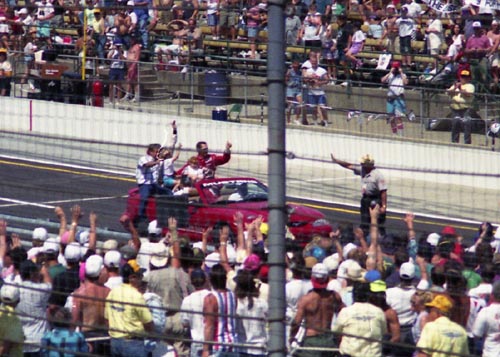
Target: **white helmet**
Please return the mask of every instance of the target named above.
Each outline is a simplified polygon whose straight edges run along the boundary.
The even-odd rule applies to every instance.
[[[488,132],[489,136],[498,136],[500,133],[500,123],[496,122],[494,122],[490,127]]]

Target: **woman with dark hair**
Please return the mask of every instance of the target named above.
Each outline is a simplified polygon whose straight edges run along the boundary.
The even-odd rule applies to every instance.
[[[254,347],[240,348],[240,355],[243,356],[247,355],[252,356],[265,356],[265,348],[267,343],[266,320],[268,313],[268,305],[266,300],[259,298],[259,290],[257,286],[252,273],[245,270],[240,270],[234,279],[236,283],[235,293],[237,300],[237,325],[236,329],[239,343],[250,344]]]

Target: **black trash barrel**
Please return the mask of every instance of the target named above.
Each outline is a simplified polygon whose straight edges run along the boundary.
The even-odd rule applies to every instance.
[[[229,93],[229,89],[227,77],[225,73],[213,72],[206,72],[205,75],[205,105],[216,106],[226,105],[228,101]]]

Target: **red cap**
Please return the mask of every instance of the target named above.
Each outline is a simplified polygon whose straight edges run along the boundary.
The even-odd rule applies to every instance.
[[[401,63],[399,61],[395,61],[393,62],[392,63],[392,68],[399,68],[401,67]]]
[[[329,281],[328,277],[319,278],[315,277],[311,277],[311,280],[313,288],[318,289],[325,289],[327,286]]]
[[[450,226],[447,226],[443,228],[441,232],[441,235],[457,235],[456,230],[454,228]]]

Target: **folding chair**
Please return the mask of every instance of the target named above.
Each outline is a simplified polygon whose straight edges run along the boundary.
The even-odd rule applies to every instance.
[[[240,122],[240,114],[243,107],[243,105],[239,103],[236,103],[235,105],[234,103],[228,113],[228,119],[229,121]],[[236,116],[233,120],[232,114],[235,114]]]

